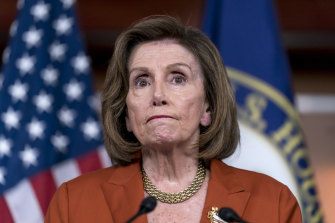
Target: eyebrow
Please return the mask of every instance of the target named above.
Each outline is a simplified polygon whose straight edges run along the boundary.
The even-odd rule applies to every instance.
[[[129,76],[133,71],[139,70],[140,71],[149,72],[149,70],[145,67],[134,67],[136,68],[132,68],[129,72]]]
[[[188,64],[184,63],[175,63],[168,65],[167,68],[171,68],[177,66],[182,66],[186,67],[191,71],[193,70],[191,68]]]
[[[184,63],[172,63],[174,64],[170,64],[166,67],[169,69],[171,69],[171,68],[180,66],[187,67],[192,73],[192,70],[190,66],[188,64]],[[133,71],[139,70],[140,71],[149,72],[148,68],[144,67],[134,67],[136,68],[132,68],[129,72],[129,76]]]

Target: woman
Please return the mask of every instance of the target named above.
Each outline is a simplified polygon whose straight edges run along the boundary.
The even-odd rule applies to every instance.
[[[106,148],[113,163],[112,167],[79,177],[62,185],[56,193],[50,205],[45,222],[124,222],[136,213],[143,198],[152,195],[158,199],[158,204],[154,211],[137,219],[136,222],[210,222],[209,216],[213,208],[230,207],[246,220],[252,222],[301,222],[300,210],[295,198],[286,186],[264,175],[230,167],[219,161],[233,153],[239,140],[239,132],[236,115],[236,108],[233,93],[218,51],[208,38],[197,29],[181,25],[176,19],[165,16],[148,17],[139,22],[120,35],[116,43],[115,50],[107,74],[102,97],[102,113]]]

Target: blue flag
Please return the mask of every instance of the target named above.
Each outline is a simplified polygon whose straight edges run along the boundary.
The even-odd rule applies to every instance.
[[[264,173],[273,177],[287,185],[296,196],[302,211],[304,222],[313,223],[322,222],[322,215],[318,203],[312,171],[308,160],[307,151],[303,141],[303,136],[299,123],[299,118],[293,106],[293,95],[290,84],[290,73],[283,49],[280,42],[278,26],[272,1],[266,0],[245,1],[241,0],[209,0],[207,7],[203,29],[204,31],[216,45],[220,52],[226,67],[231,82],[234,88],[238,107],[238,114],[241,131],[241,144],[236,153],[225,161],[231,165]]]
[[[0,77],[0,208],[1,222],[42,222],[50,200],[57,187],[64,181],[72,178],[80,174],[103,166],[97,149],[102,145],[102,132],[96,111],[93,107],[94,101],[91,85],[91,73],[89,59],[85,52],[75,15],[74,6],[74,1],[64,0],[34,0],[24,1],[20,0],[18,4],[18,15],[11,27],[9,44],[3,54],[3,65]]]

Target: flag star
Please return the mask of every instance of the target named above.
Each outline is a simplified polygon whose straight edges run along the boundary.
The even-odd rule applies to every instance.
[[[73,24],[73,20],[72,18],[68,18],[64,15],[61,15],[53,24],[53,28],[55,29],[57,34],[60,35],[67,34],[71,31],[71,27]]]
[[[57,114],[58,118],[62,124],[69,127],[73,127],[74,123],[74,118],[75,120],[76,115],[75,111],[67,108],[65,106],[60,109]]]
[[[40,42],[41,38],[43,34],[42,30],[38,30],[34,27],[31,27],[27,32],[23,33],[22,37],[24,42],[25,42],[27,47],[30,48],[35,46],[36,47]]]
[[[69,143],[69,141],[68,137],[65,137],[67,136],[60,134],[62,133],[57,132],[56,134],[51,137],[51,142],[56,149],[56,150],[60,152],[65,153],[67,152],[67,147]]]
[[[57,41],[53,43],[52,43],[49,48],[49,53],[52,60],[56,60],[59,61],[63,59],[65,55],[65,53],[67,49],[66,45],[64,44],[62,44]]]
[[[79,73],[83,73],[88,71],[90,65],[89,58],[83,53],[79,53],[76,57],[72,58],[71,63],[71,64],[76,72]]]
[[[27,168],[33,165],[36,166],[37,166],[37,158],[39,154],[37,149],[33,148],[32,148],[29,146],[25,146],[25,147],[24,151],[21,151],[19,155],[21,160],[22,160],[24,166]]]
[[[97,122],[92,119],[90,119],[81,125],[81,129],[84,134],[85,138],[89,140],[94,139],[98,139],[100,134],[100,130],[98,122]]]
[[[31,73],[33,71],[36,60],[37,59],[33,56],[29,56],[28,54],[24,54],[22,57],[16,60],[16,66],[19,70],[21,74]]]
[[[0,136],[0,158],[3,158],[6,154],[6,156],[10,156],[11,154],[11,147],[13,146],[11,140],[7,139],[2,136]]]
[[[87,102],[88,104],[93,110],[98,112],[99,114],[101,110],[101,103],[100,96],[98,95],[90,95],[92,96],[88,97]]]
[[[10,36],[12,37],[17,33],[18,23],[15,19],[14,23],[13,21],[10,27]]]
[[[63,7],[66,9],[70,8],[75,2],[75,0],[61,0],[62,4],[63,2]]]
[[[37,138],[43,138],[43,133],[45,129],[45,123],[41,121],[39,121],[34,118],[33,118],[31,122],[27,124],[27,130],[31,139],[34,140]]]
[[[68,99],[72,101],[81,99],[81,98],[83,91],[84,86],[83,84],[78,82],[74,80],[71,80],[70,83],[66,84],[65,84],[63,89]]]
[[[36,106],[38,111],[41,112],[50,112],[52,103],[53,102],[53,98],[52,96],[47,94],[43,91],[41,91],[37,96],[33,97],[33,101]]]
[[[49,4],[45,4],[43,1],[39,1],[37,4],[32,7],[30,12],[33,16],[35,21],[40,21],[38,20],[45,21],[47,20],[49,16],[50,6]]]
[[[6,181],[5,182],[6,169],[2,167],[0,167],[0,184],[5,185]]]
[[[5,125],[7,129],[15,128],[18,129],[19,125],[20,117],[21,119],[21,113],[19,111],[15,111],[11,108],[8,108],[7,112],[3,113],[1,116],[1,118]]]
[[[12,99],[14,102],[21,101],[25,101],[26,99],[27,94],[28,90],[28,84],[24,84],[22,83],[18,80],[16,80],[14,84],[14,85],[9,86],[9,90],[8,88],[9,93],[12,97]]]
[[[43,80],[46,85],[50,85],[55,86],[57,82],[59,75],[59,74],[58,70],[52,67],[53,66],[48,66],[48,67],[42,70],[41,72],[41,76]]]
[[[6,64],[8,62],[10,54],[11,51],[9,47],[8,46],[4,49],[2,58],[3,64]]]

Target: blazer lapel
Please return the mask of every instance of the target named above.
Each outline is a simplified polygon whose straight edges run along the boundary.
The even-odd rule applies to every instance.
[[[125,167],[117,167],[106,182],[101,185],[101,188],[113,219],[113,222],[118,223],[126,222],[131,217],[137,213],[141,202],[144,198],[144,192],[139,162],[137,162]],[[242,217],[251,193],[246,191],[239,181],[232,168],[228,166],[219,160],[212,160],[210,166],[210,178],[204,208],[202,214],[201,222],[209,222],[207,216],[208,212],[212,210],[212,207],[229,207],[234,210]],[[147,223],[147,217],[145,215],[138,218],[135,222],[142,223]]]
[[[107,182],[103,183],[101,186],[107,205],[108,204],[111,215],[115,223],[120,223],[125,222],[135,215],[139,209],[140,204],[144,197],[144,192],[139,162],[137,162],[128,166],[122,167],[124,166],[117,167]],[[145,215],[138,218],[135,222],[142,223],[146,223],[147,219]]]
[[[246,191],[240,183],[234,173],[232,168],[228,166],[219,160],[212,160],[210,166],[210,177],[204,209],[203,209],[201,222],[209,222],[209,219],[207,217],[208,212],[212,210],[212,207],[216,207],[219,209],[223,207],[230,207],[242,217],[248,201],[250,196],[250,192]]]

